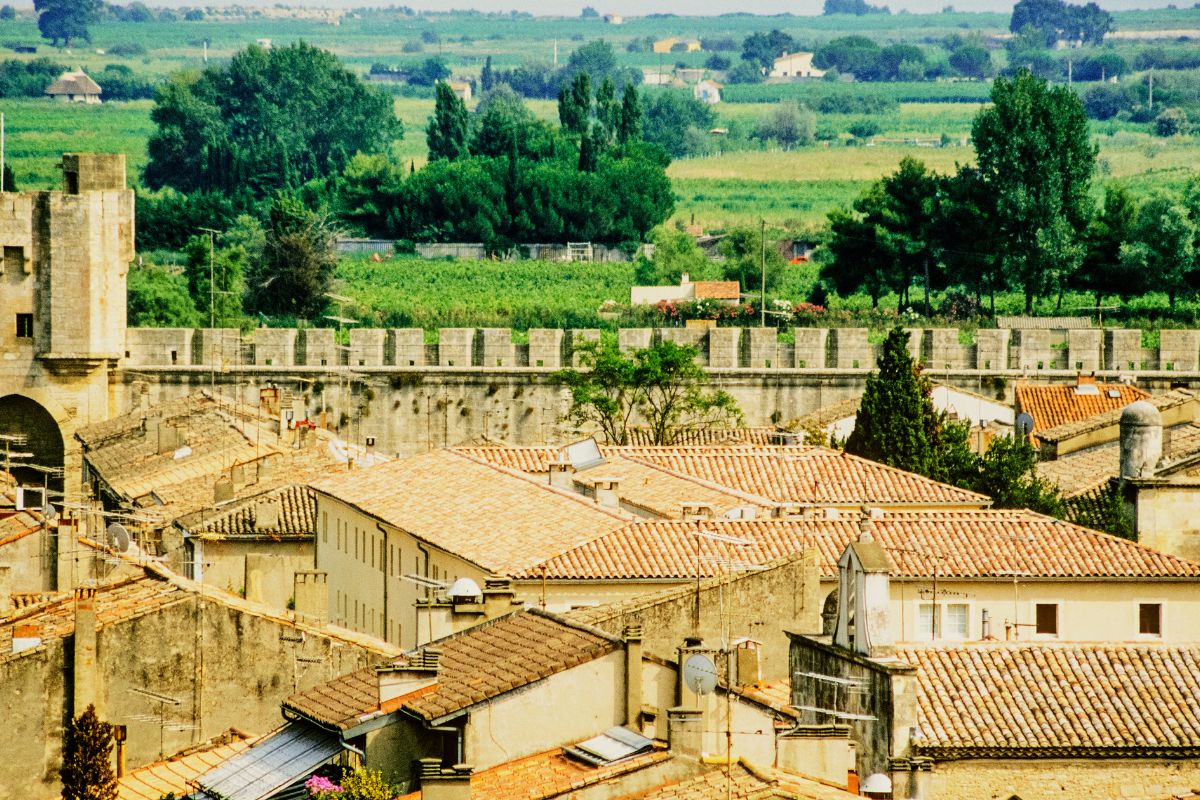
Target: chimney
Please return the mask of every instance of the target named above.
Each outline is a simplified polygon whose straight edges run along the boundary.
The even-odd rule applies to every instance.
[[[244,596],[246,600],[257,603],[265,603],[264,590],[264,565],[269,567],[276,556],[261,554],[247,554],[244,559]]]
[[[113,737],[115,744],[115,754],[116,758],[115,777],[120,778],[124,777],[126,770],[126,760],[125,745],[127,738],[127,727],[124,725],[113,725]]]
[[[4,564],[0,564],[0,618],[6,615],[12,610],[11,597],[11,579],[12,569],[10,565]]]
[[[257,503],[254,510],[254,526],[256,531],[270,530],[279,528],[280,509],[278,503],[273,501],[263,501]]]
[[[515,594],[511,586],[511,581],[507,578],[496,576],[486,578],[483,593],[484,610],[486,619],[492,619],[512,611],[514,606]]]
[[[1155,406],[1141,399],[1124,408],[1120,418],[1120,478],[1124,479],[1153,477],[1156,467],[1163,456],[1163,427],[1161,414]]]
[[[594,481],[594,494],[596,502],[603,507],[615,510],[620,509],[620,503],[619,488],[620,482],[618,478],[612,477],[596,478]]]
[[[79,587],[74,591],[75,609],[73,646],[73,676],[72,715],[77,716],[83,712],[88,705],[97,705],[98,695],[96,683],[98,679],[96,662],[97,642],[97,633],[95,603],[96,590],[91,587]]]
[[[318,626],[324,626],[329,621],[329,602],[328,573],[320,570],[298,570],[294,573],[293,586],[293,600],[296,619]]]
[[[642,666],[643,640],[643,628],[637,625],[631,625],[624,628],[626,693],[626,727],[641,734],[641,711],[643,703]]]
[[[711,520],[714,516],[713,508],[712,504],[699,502],[683,502],[681,505],[681,519],[685,521]]]
[[[442,651],[432,647],[427,647],[411,657],[407,663],[388,664],[376,668],[379,700],[381,704],[437,683],[438,662]]]
[[[423,758],[418,761],[422,800],[469,800],[471,795],[470,781],[473,768],[465,764],[459,764],[443,769],[438,758]]]
[[[702,757],[703,715],[701,709],[678,707],[668,708],[668,732],[669,748],[672,755],[697,760]]]
[[[681,286],[685,286],[690,284],[691,282],[689,273],[685,272],[681,274]]]
[[[214,484],[214,503],[219,504],[233,500],[234,496],[234,485],[228,478],[220,478]]]
[[[549,481],[551,485],[560,488],[570,490],[574,490],[574,475],[576,471],[573,465],[568,462],[556,462],[549,463]]]

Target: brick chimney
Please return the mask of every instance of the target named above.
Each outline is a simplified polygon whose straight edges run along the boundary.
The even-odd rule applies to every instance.
[[[642,673],[643,629],[637,625],[631,625],[624,628],[625,651],[626,699],[626,727],[641,734],[641,711],[643,703],[643,677]]]
[[[329,602],[328,573],[320,570],[298,570],[294,573],[293,592],[294,611],[297,619],[320,627],[329,621]]]
[[[515,596],[510,579],[498,576],[493,576],[486,579],[483,591],[483,600],[486,619],[492,619],[512,611],[514,607]]]
[[[700,709],[681,707],[668,708],[668,732],[669,748],[672,755],[698,760],[702,755],[703,713]]]
[[[469,800],[471,796],[470,780],[473,768],[465,764],[460,764],[447,768],[442,768],[439,758],[423,758],[418,761],[422,800]]]
[[[556,487],[569,490],[574,490],[574,476],[576,471],[573,465],[569,462],[560,462],[556,461],[549,464],[549,480],[550,484]]]
[[[73,648],[73,677],[72,712],[76,717],[83,712],[89,704],[98,706],[97,640],[97,628],[95,606],[96,589],[90,587],[79,587],[74,591],[75,609]]]

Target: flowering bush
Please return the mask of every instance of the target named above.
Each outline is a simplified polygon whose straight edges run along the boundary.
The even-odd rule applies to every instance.
[[[305,783],[305,787],[311,796],[316,800],[332,800],[332,798],[338,798],[343,792],[343,787],[332,782],[329,778],[318,775],[312,775]]]
[[[755,307],[750,303],[727,304],[712,298],[702,298],[697,300],[659,301],[655,307],[658,312],[668,324],[678,324],[691,319],[720,320],[730,321],[735,323],[753,320],[757,314]]]

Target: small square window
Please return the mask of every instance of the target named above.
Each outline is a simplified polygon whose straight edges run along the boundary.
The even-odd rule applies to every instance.
[[[1139,634],[1150,636],[1162,636],[1162,607],[1160,603],[1140,603],[1139,608]]]
[[[27,272],[24,252],[24,248],[20,246],[4,246],[0,252],[0,258],[2,258],[2,262],[0,262],[0,272],[7,270],[19,271],[18,270]]]
[[[1035,629],[1036,633],[1041,635],[1058,636],[1058,604],[1050,604],[1038,603],[1036,606],[1036,625]]]
[[[30,313],[18,313],[16,316],[16,336],[19,338],[33,338],[33,315]]]

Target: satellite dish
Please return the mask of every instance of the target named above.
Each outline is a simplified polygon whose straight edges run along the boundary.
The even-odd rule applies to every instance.
[[[59,513],[52,503],[47,502],[41,512],[46,524],[51,525],[56,524],[59,518]]]
[[[705,695],[714,691],[717,683],[717,673],[713,661],[707,656],[703,654],[693,654],[686,659],[683,669],[683,680],[686,687],[697,695]]]
[[[108,545],[114,550],[119,553],[124,553],[129,549],[130,543],[130,537],[128,532],[123,525],[114,522],[107,527],[106,532],[106,537]]]
[[[1026,437],[1031,433],[1034,426],[1034,418],[1027,412],[1023,412],[1018,414],[1015,420],[1015,428],[1018,435],[1022,437]]]

